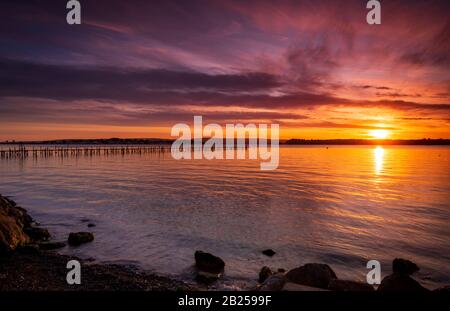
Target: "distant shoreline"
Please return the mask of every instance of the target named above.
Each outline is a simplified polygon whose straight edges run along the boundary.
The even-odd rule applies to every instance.
[[[426,139],[404,140],[398,140],[386,139],[382,140],[370,139],[331,139],[327,140],[307,139],[291,139],[287,140],[280,140],[280,145],[450,145],[450,139]],[[128,138],[124,139],[118,138],[112,138],[108,139],[66,139],[58,140],[36,141],[8,141],[0,142],[0,145],[81,145],[79,144],[88,145],[138,145],[159,144],[163,145],[172,144],[174,140],[170,139],[146,138]],[[202,140],[206,141],[207,137]]]
[[[450,145],[450,139],[429,139],[407,140],[393,140],[387,139],[381,140],[359,139],[345,139],[323,140],[310,140],[294,139],[284,141],[283,145]]]

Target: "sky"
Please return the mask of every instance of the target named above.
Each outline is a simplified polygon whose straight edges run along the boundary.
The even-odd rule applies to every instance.
[[[400,1],[381,1],[381,25],[369,25],[366,21],[366,0],[328,1],[282,1],[248,0],[168,1],[81,0],[81,25],[68,25],[66,21],[66,0],[31,1],[1,0],[0,5],[0,140],[41,140],[75,138],[146,137],[169,138],[173,124],[181,123],[193,124],[193,115],[202,115],[204,123],[256,123],[279,123],[281,138],[327,139],[346,138],[375,138],[378,132],[393,139],[450,138],[450,2],[446,0]]]

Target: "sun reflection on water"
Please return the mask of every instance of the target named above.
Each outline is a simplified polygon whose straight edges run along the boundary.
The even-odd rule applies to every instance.
[[[380,174],[382,169],[383,169],[384,155],[385,151],[384,150],[381,146],[377,146],[374,150],[374,158],[375,168],[375,172],[377,175]]]

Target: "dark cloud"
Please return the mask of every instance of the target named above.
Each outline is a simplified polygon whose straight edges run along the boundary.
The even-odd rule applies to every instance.
[[[168,109],[165,107],[153,107],[150,109],[141,106],[129,107],[113,103],[91,102],[67,102],[64,106],[57,101],[46,100],[12,99],[0,99],[0,122],[9,122],[17,117],[21,113],[21,122],[75,123],[79,122],[92,123],[98,125],[113,125],[144,126],[149,124],[156,125],[164,125],[168,123],[189,122],[193,121],[193,116],[200,114],[192,111],[180,109]],[[266,112],[206,111],[202,111],[201,114],[207,123],[216,122],[221,123],[241,121],[243,122],[263,120],[267,120],[271,122],[277,120],[303,120],[309,118],[302,115],[289,113],[277,112]]]
[[[363,86],[358,86],[359,88],[366,89],[385,90],[392,90],[392,88],[385,86],[379,86],[365,85],[361,85]]]
[[[443,111],[441,112],[450,111],[450,104],[426,104],[407,101],[399,100],[382,100],[380,101],[353,101],[354,107],[371,108],[385,108],[397,110],[408,111],[414,110],[419,111]]]
[[[295,125],[302,128],[328,128],[349,129],[364,129],[369,130],[376,129],[395,130],[395,128],[393,127],[374,126],[370,125],[351,124],[347,123],[340,123],[325,121],[321,122],[309,122],[311,123],[299,122],[295,124]],[[289,124],[292,126],[292,123]],[[288,124],[290,123],[285,123]]]
[[[177,72],[165,70],[124,70],[119,68],[105,67],[96,67],[58,66],[7,60],[2,59],[0,63],[0,96],[5,97],[17,97],[40,98],[58,100],[57,105],[64,107],[66,101],[83,100],[137,103],[146,105],[167,106],[183,105],[216,106],[238,106],[250,108],[309,108],[328,105],[355,107],[379,107],[397,109],[449,110],[449,104],[424,104],[405,101],[357,101],[336,97],[331,94],[324,93],[318,94],[298,91],[286,94],[271,96],[269,91],[275,90],[282,85],[276,76],[263,73],[247,73],[231,75],[211,75],[193,72]]]
[[[277,87],[281,85],[275,76],[263,73],[222,74],[210,75],[205,73],[172,71],[163,69],[124,69],[108,67],[96,67],[60,66],[1,59],[0,64],[0,95],[5,96],[16,96],[58,99],[98,99],[151,101],[151,96],[164,93],[181,94],[205,90],[216,92],[249,92],[262,91]]]
[[[405,97],[414,97],[418,98],[422,97],[422,95],[415,93],[417,94],[413,94],[394,92],[378,92],[377,91],[376,96],[383,97],[404,98]]]

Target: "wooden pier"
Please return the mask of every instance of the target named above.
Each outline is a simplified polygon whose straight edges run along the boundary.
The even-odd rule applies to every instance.
[[[29,146],[20,146],[0,149],[0,159],[15,159],[36,158],[65,157],[100,156],[135,155],[150,154],[170,152],[171,146],[169,145],[149,145],[143,146],[139,145],[140,146],[63,146],[50,146],[46,147],[42,146],[35,147]]]

